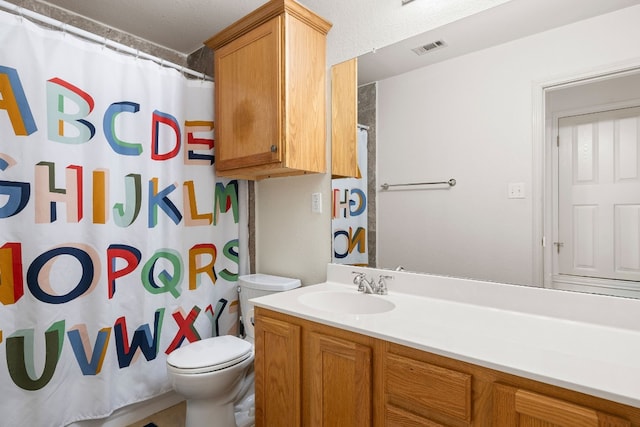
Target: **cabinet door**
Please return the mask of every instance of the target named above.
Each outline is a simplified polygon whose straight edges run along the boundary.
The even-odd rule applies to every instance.
[[[513,387],[497,384],[494,389],[494,408],[493,415],[495,427],[630,427],[631,423],[623,419],[606,414],[590,408],[578,405],[544,395]]]
[[[220,171],[279,162],[282,149],[281,145],[282,123],[280,118],[282,109],[281,78],[282,55],[281,16],[270,20],[214,52],[216,85],[215,90],[215,157],[216,169]]]
[[[372,426],[372,349],[368,346],[318,333],[313,331],[309,336],[309,374],[310,390],[309,409],[311,426],[331,426],[368,427]]]
[[[300,350],[301,330],[299,326],[267,317],[257,315],[255,329],[255,389],[256,427],[285,426],[301,426],[301,377]]]

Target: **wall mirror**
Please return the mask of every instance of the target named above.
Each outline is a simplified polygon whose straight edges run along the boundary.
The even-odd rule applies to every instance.
[[[359,123],[369,126],[369,264],[382,269],[403,266],[406,270],[517,284],[640,298],[640,141],[640,60],[633,42],[640,36],[636,23],[640,16],[638,1],[571,1],[561,9],[556,2],[514,0],[484,12],[358,57]],[[422,182],[444,182],[436,185],[401,185]],[[382,190],[383,183],[399,185]],[[455,178],[455,187],[445,183]],[[617,199],[606,199],[615,192]]]

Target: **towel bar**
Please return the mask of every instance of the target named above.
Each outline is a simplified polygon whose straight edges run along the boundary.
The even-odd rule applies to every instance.
[[[456,185],[456,180],[452,178],[447,181],[429,182],[410,183],[398,184],[391,184],[385,183],[381,185],[382,190],[388,190],[390,187],[405,186],[431,185],[446,184],[447,184],[452,187]]]

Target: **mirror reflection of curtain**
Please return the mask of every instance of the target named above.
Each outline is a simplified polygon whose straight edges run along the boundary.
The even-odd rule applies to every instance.
[[[368,265],[367,222],[368,215],[367,206],[367,147],[368,133],[366,127],[358,126],[358,165],[361,178],[344,178],[332,180],[332,231],[333,251],[332,262],[341,264]]]

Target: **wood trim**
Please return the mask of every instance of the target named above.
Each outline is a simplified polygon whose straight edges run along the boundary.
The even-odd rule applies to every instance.
[[[554,424],[560,425],[564,427],[598,427],[598,419],[596,411],[563,401],[524,390],[516,390],[514,402],[516,412],[525,415]]]
[[[239,158],[232,158],[228,160],[220,160],[216,159],[216,172],[221,171],[226,171],[241,168],[245,169],[246,167],[257,166],[264,167],[265,164],[272,163],[277,167],[281,165],[280,159],[274,158],[275,156],[270,152],[262,153]]]
[[[225,177],[230,177],[239,179],[258,180],[274,177],[293,176],[303,175],[311,172],[284,167],[283,168],[282,163],[273,163],[271,164],[261,165],[249,167],[244,167],[235,169],[221,170],[216,170],[216,176]]]
[[[277,16],[287,13],[295,16],[320,32],[326,35],[332,26],[331,23],[293,0],[272,0],[232,24],[204,42],[205,45],[215,50]]]
[[[284,6],[287,13],[306,23],[309,26],[326,36],[332,27],[332,23],[323,18],[295,1],[291,0],[285,0],[285,4]]]

